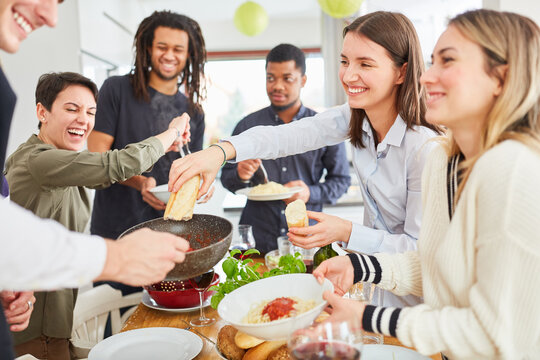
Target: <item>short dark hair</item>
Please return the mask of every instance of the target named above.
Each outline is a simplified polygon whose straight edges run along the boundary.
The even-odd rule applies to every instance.
[[[98,89],[95,83],[91,80],[77,73],[71,72],[64,72],[56,73],[48,73],[41,75],[36,86],[35,97],[36,105],[40,103],[49,111],[51,111],[52,106],[59,93],[71,85],[78,85],[83,86],[89,89],[93,95],[95,100],[97,101]],[[39,122],[38,127],[40,130],[41,126],[41,122]]]
[[[289,44],[281,44],[271,49],[266,58],[266,63],[265,67],[267,67],[269,62],[277,62],[279,63],[294,60],[296,67],[300,69],[302,75],[305,75],[306,69],[305,53],[299,48],[293,45]]]
[[[190,17],[170,11],[156,11],[141,22],[137,30],[134,41],[135,53],[135,64],[130,76],[136,98],[149,102],[150,99],[148,91],[148,84],[150,76],[151,56],[148,49],[152,47],[155,31],[159,27],[163,27],[185,31],[189,37],[188,53],[189,55],[184,68],[179,84],[184,83],[186,95],[191,108],[200,109],[200,102],[205,98],[204,69],[207,53],[206,54],[205,42],[199,24]]]

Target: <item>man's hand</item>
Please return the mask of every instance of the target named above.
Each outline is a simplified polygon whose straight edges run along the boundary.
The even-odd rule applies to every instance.
[[[29,323],[36,299],[33,291],[14,292],[12,291],[0,291],[0,297],[6,318],[7,323],[10,324],[10,330],[14,332],[22,331],[26,329]]]
[[[146,202],[156,210],[165,210],[166,204],[162,201],[157,198],[150,190],[157,186],[155,178],[151,177],[147,177],[143,183],[141,189],[142,199]]]
[[[247,181],[251,179],[260,166],[262,161],[259,159],[255,159],[253,160],[247,160],[239,162],[237,168],[238,175],[241,180]]]
[[[164,279],[168,272],[174,267],[175,263],[179,263],[183,261],[185,257],[185,253],[189,248],[189,244],[185,239],[169,233],[159,232],[154,231],[147,228],[144,228],[133,232],[115,241],[107,240],[107,256],[105,265],[102,274],[95,280],[109,280],[121,282],[128,285],[135,286],[139,286],[146,285],[158,282]]]
[[[298,193],[294,194],[292,197],[282,200],[287,204],[288,204],[298,199],[302,200],[305,204],[309,201],[310,195],[310,190],[308,186],[301,180],[293,180],[283,185],[286,187],[302,187],[302,190]]]

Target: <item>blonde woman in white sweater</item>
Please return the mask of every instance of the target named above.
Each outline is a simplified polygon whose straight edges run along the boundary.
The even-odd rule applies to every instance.
[[[442,353],[452,359],[537,359],[540,353],[540,144],[539,136],[540,96],[540,29],[533,21],[520,15],[486,10],[478,10],[462,14],[451,20],[448,28],[441,36],[432,55],[433,65],[421,78],[429,96],[426,118],[430,123],[446,126],[452,135],[440,141],[446,146],[434,150],[425,167],[422,181],[423,215],[418,251],[401,254],[351,255],[331,259],[320,265],[314,274],[319,280],[326,276],[335,284],[338,294],[325,294],[333,309],[331,321],[347,319],[352,313],[361,318],[364,329],[398,337],[403,344],[414,347],[424,354]],[[425,304],[402,309],[375,307],[339,297],[356,281],[370,281],[399,295],[412,294],[424,297]]]

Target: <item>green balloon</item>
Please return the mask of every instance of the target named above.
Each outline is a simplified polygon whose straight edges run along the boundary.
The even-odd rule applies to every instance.
[[[269,22],[268,16],[264,8],[260,5],[252,1],[247,1],[238,7],[234,16],[234,23],[237,29],[242,33],[249,36],[254,36],[265,30]]]
[[[342,18],[347,17],[356,13],[362,4],[363,0],[317,0],[322,10],[327,14],[335,18]]]

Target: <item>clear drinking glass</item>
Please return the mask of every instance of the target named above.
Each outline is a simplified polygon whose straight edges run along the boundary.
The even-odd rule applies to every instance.
[[[362,344],[362,332],[359,320],[354,318],[341,322],[327,322],[318,324],[309,328],[298,330],[291,335],[288,344],[293,359],[306,359],[310,360],[314,359],[333,360],[357,360],[361,358]]]
[[[237,228],[237,232],[236,236],[233,236],[233,239],[230,245],[229,250],[238,249],[242,251],[242,253],[247,250],[255,247],[256,245],[252,230],[252,226],[248,225],[240,224]]]
[[[293,253],[293,247],[294,247],[290,241],[289,242],[288,236],[279,236],[277,239],[278,252],[279,256],[282,256]]]
[[[351,287],[348,292],[349,298],[351,299],[365,302],[367,304],[378,306],[383,306],[384,295],[384,291],[378,287],[371,283],[365,282],[358,282]],[[363,344],[384,344],[384,336],[381,334],[371,333],[367,332],[363,332]]]
[[[210,286],[213,280],[214,276],[214,269],[212,269],[194,278],[190,278],[189,281],[193,287],[198,291],[200,300],[200,313],[199,317],[194,319],[190,320],[190,325],[198,327],[207,326],[213,324],[216,320],[213,318],[207,318],[204,313],[204,309],[203,305],[204,299],[204,294]]]

